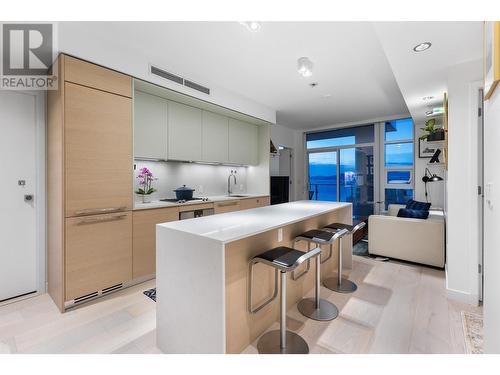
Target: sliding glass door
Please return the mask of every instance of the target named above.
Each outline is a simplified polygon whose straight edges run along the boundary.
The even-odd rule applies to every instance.
[[[309,181],[309,199],[316,200],[353,202],[353,216],[366,216],[373,214],[374,196],[374,175],[376,171],[374,167],[374,125],[362,126],[317,133],[307,134]]]
[[[340,185],[340,194],[339,201],[353,203],[353,215],[359,217],[364,216],[368,216],[374,213],[374,159],[373,146],[368,146],[364,147],[359,147],[340,149],[340,177],[339,181]]]
[[[313,200],[338,201],[337,192],[337,151],[329,151],[325,152],[313,152],[309,153],[309,199]]]
[[[414,125],[411,118],[407,118],[367,125],[357,126],[310,133],[306,134],[306,146],[308,158],[309,199],[317,200],[353,202],[353,216],[365,217],[375,213],[381,213],[387,210],[389,204],[404,204],[414,196]]]

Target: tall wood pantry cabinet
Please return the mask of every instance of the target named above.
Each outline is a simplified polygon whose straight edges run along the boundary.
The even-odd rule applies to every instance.
[[[47,144],[47,160],[48,292],[60,310],[64,311],[67,306],[113,291],[132,279],[132,227],[133,177],[132,81],[129,76],[65,55],[60,55],[57,62],[59,90],[49,91],[47,97],[48,119]]]

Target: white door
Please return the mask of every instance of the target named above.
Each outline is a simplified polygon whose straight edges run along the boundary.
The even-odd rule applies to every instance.
[[[36,96],[27,93],[0,91],[0,158],[2,178],[0,189],[0,302],[19,296],[35,292],[37,288],[36,218],[34,209],[38,199],[34,194],[36,190],[36,161],[35,157],[36,149]]]

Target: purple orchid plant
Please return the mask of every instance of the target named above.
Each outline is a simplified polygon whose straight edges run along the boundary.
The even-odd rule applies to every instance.
[[[158,178],[155,178],[153,174],[147,167],[144,167],[139,170],[139,174],[137,175],[138,183],[140,187],[136,190],[136,194],[143,195],[149,195],[157,191],[152,185],[153,181],[157,179]]]

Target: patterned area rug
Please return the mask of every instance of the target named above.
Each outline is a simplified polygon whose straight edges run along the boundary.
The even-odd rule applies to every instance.
[[[466,350],[468,354],[483,354],[483,319],[482,315],[477,314],[463,311],[461,312],[464,335]]]
[[[369,251],[368,250],[368,236],[365,236],[362,240],[356,243],[353,247],[353,254],[359,256],[370,258],[377,261],[384,261],[384,262],[389,260],[389,258],[374,255],[370,255]]]
[[[361,240],[353,246],[353,253],[354,255],[363,256],[369,256],[368,247],[368,242]]]
[[[152,288],[152,289],[147,290],[142,293],[151,299],[155,302],[156,302],[156,288]]]

